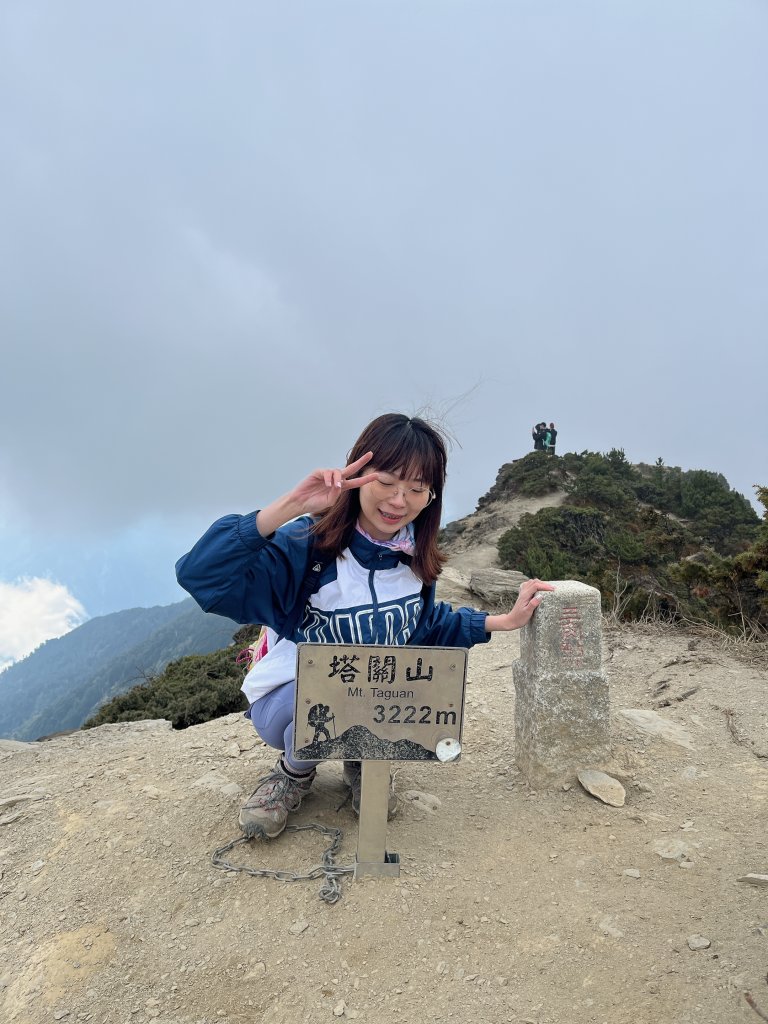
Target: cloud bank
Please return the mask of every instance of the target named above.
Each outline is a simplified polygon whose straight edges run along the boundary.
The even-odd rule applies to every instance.
[[[88,618],[85,608],[69,591],[66,586],[48,579],[33,577],[8,582],[0,581],[0,671],[16,661],[28,655],[46,640],[62,636],[81,624]]]

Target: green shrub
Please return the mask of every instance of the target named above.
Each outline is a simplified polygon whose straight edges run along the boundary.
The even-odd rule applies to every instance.
[[[502,465],[492,489],[478,501],[478,508],[494,500],[507,499],[516,495],[527,496],[542,496],[563,487],[566,477],[564,462],[560,458],[541,451],[533,451],[518,460]]]
[[[95,715],[85,722],[83,729],[109,723],[163,718],[171,721],[174,728],[185,728],[237,711],[246,709],[247,702],[240,689],[243,678],[243,668],[236,664],[237,653],[254,639],[260,627],[247,627],[237,632],[234,645],[206,655],[191,655],[170,663],[163,673],[104,704]]]
[[[654,466],[632,467],[621,448],[603,454],[587,452],[562,456],[561,465],[567,497],[562,505],[525,516],[498,540],[499,564],[545,579],[575,578],[600,588],[605,609],[629,618],[648,613],[710,621],[725,629],[757,632],[768,628],[768,523],[761,523],[746,498],[730,489],[723,475],[701,470],[683,471],[665,466],[660,458]],[[766,505],[768,489],[758,488],[758,497]]]
[[[625,514],[633,509],[637,500],[634,488],[634,471],[626,461],[623,451],[614,449],[606,456],[589,452],[584,458],[581,470],[565,487],[570,504],[603,509]]]
[[[605,517],[599,510],[561,506],[539,510],[535,515],[524,515],[516,526],[503,534],[498,543],[499,560],[502,567],[516,569],[528,575],[543,578],[566,578],[575,574],[583,574],[590,562],[601,548],[605,529]]]

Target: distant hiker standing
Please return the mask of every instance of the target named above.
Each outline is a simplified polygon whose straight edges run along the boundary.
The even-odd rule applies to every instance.
[[[550,423],[547,432],[545,447],[549,454],[554,455],[556,446],[557,432],[554,423]]]
[[[545,429],[546,424],[543,420],[542,422],[536,424],[532,429],[532,436],[534,444],[534,451],[544,450]]]

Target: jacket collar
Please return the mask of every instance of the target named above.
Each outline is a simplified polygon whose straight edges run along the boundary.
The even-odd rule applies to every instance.
[[[349,544],[348,549],[359,563],[367,569],[391,569],[402,563],[409,565],[412,557],[401,552],[373,543],[356,530],[355,530]]]

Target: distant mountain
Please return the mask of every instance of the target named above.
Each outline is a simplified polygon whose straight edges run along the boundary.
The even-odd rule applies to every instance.
[[[227,646],[239,625],[221,616],[204,613],[190,597],[173,605],[131,609],[92,619],[60,638],[48,641],[26,658],[0,673],[0,737],[22,740],[31,740],[50,734],[79,728],[104,701],[127,691],[137,683],[161,672],[169,662],[190,654],[203,654]]]

